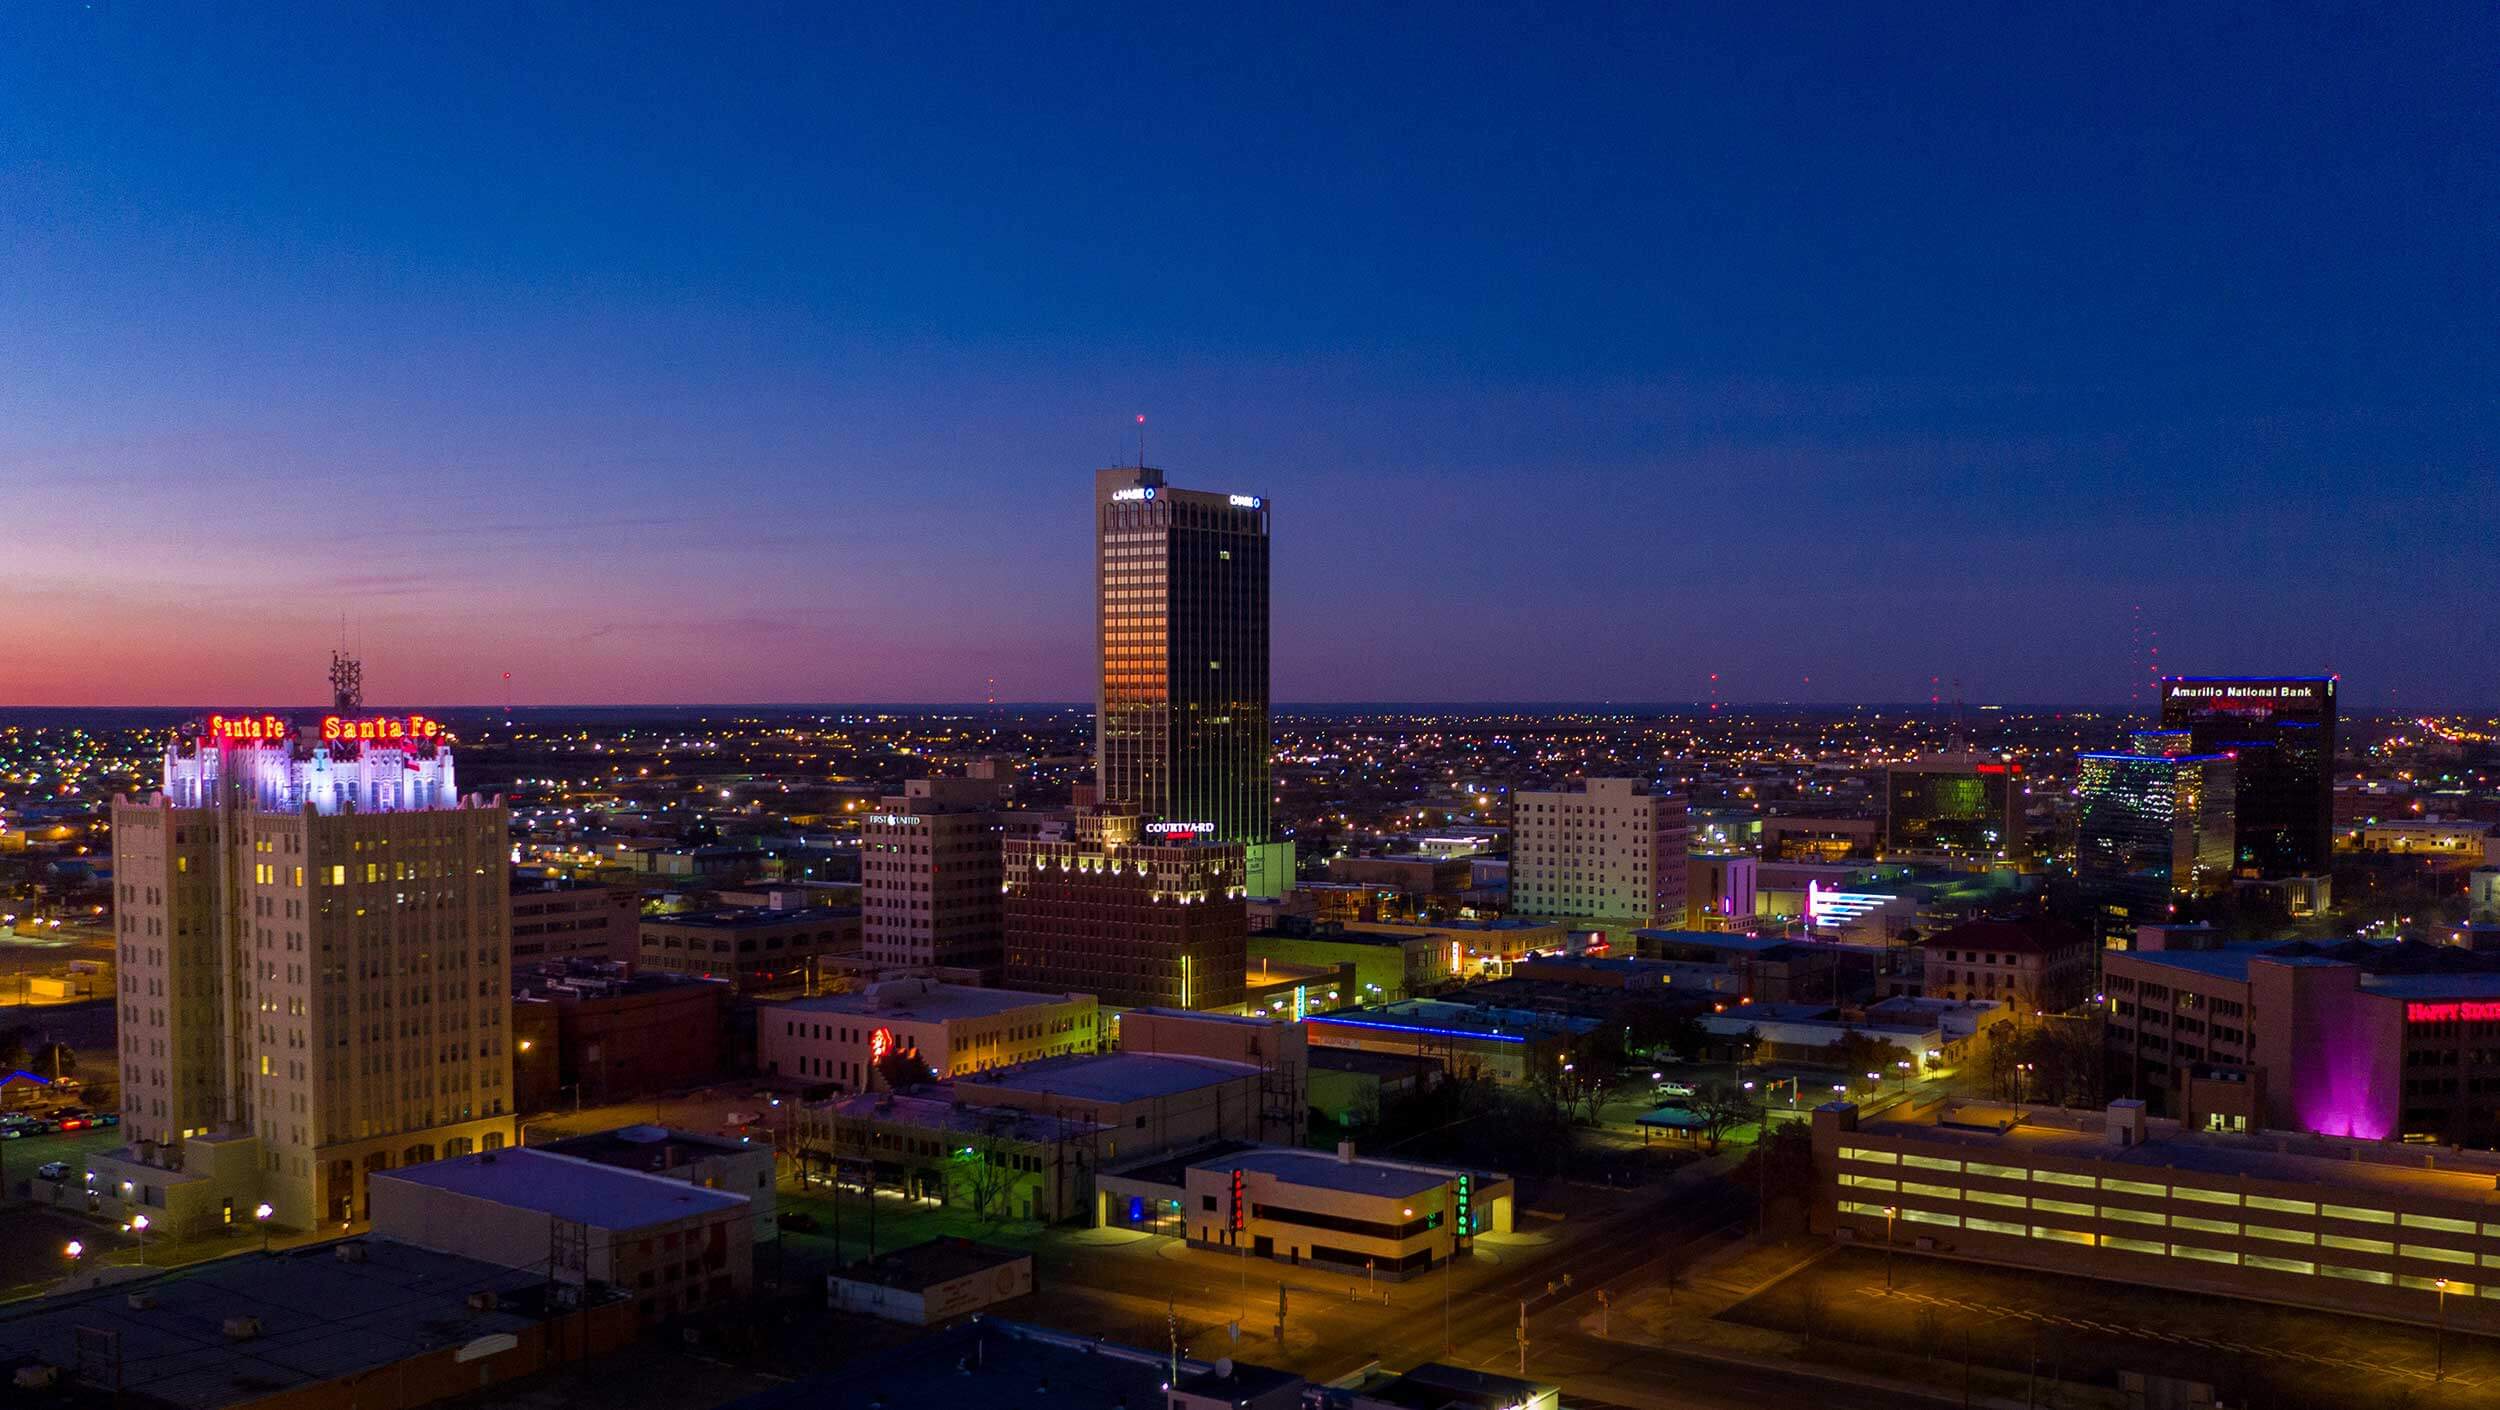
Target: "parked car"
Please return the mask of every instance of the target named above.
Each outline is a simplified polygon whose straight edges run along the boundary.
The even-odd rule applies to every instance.
[[[63,1181],[69,1177],[69,1168],[65,1162],[53,1161],[40,1166],[36,1170],[37,1178],[49,1181]]]
[[[103,1127],[117,1127],[120,1121],[119,1112],[105,1112],[97,1115],[94,1119],[94,1124]]]

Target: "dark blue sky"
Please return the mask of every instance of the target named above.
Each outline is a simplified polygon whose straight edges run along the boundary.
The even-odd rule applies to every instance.
[[[42,703],[307,697],[342,610],[354,616],[378,694],[404,699],[544,700],[939,699],[1089,696],[1088,472],[1124,454],[1137,411],[1174,480],[1277,502],[1277,694],[1288,699],[1696,699],[1717,670],[1725,699],[1918,699],[1938,675],[1984,700],[2125,699],[2136,607],[2180,671],[2341,671],[2353,705],[2500,702],[2500,451],[2500,22],[2489,7],[1669,7],[1467,18],[1445,6],[1298,9],[532,5],[17,5],[0,14],[0,547],[16,609],[0,613],[1,700]]]

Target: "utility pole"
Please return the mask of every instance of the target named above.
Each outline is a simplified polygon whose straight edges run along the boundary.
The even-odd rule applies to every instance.
[[[1280,1349],[1284,1343],[1286,1330],[1288,1307],[1288,1294],[1287,1285],[1280,1279],[1278,1287],[1276,1338]]]
[[[1517,1374],[1523,1378],[1527,1375],[1527,1355],[1529,1343],[1527,1301],[1523,1298],[1519,1303],[1518,1321],[1515,1335],[1517,1346]]]

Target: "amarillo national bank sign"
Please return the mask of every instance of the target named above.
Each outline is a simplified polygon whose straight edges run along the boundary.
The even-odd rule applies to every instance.
[[[2167,690],[2168,698],[2186,700],[2247,700],[2251,701],[2316,702],[2320,697],[2320,684],[2313,683],[2226,683],[2204,684],[2172,683]]]

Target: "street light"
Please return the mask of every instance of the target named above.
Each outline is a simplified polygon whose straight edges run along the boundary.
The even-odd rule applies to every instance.
[[[274,1213],[273,1207],[268,1202],[261,1202],[254,1209],[253,1216],[261,1231],[264,1253],[268,1253],[270,1246],[270,1229],[269,1222]]]
[[[1884,1211],[1886,1220],[1885,1233],[1885,1286],[1888,1296],[1893,1288],[1893,1262],[1894,1222],[1899,1212],[1897,1206],[1887,1206]]]
[[[135,1214],[127,1227],[133,1234],[139,1250],[141,1266],[145,1266],[147,1253],[144,1235],[151,1222],[144,1213]]]
[[[75,1238],[66,1243],[63,1252],[74,1270],[77,1266],[85,1251],[83,1243]]]
[[[2444,1381],[2444,1339],[2446,1322],[2445,1303],[2450,1287],[2450,1281],[2444,1277],[2436,1280],[2438,1315],[2435,1345],[2435,1381]]]

